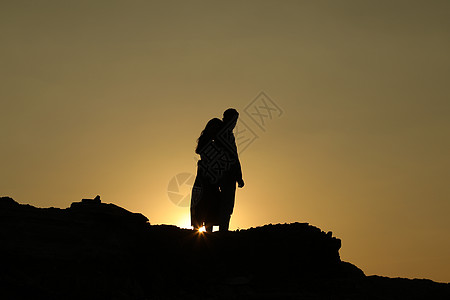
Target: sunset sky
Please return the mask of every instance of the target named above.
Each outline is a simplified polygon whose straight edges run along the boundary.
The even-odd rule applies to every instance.
[[[100,195],[102,200],[145,215],[154,224],[189,225],[189,208],[172,200],[170,181],[179,174],[196,172],[195,141],[209,119],[221,116],[225,108],[234,107],[241,113],[237,129],[246,129],[240,151],[245,187],[237,191],[235,210],[230,223],[231,229],[255,227],[270,223],[307,222],[342,239],[341,258],[358,266],[368,275],[432,279],[450,283],[450,1],[262,1],[14,1],[0,2],[0,112],[0,195],[13,197],[19,203],[42,207],[68,207],[73,202]],[[251,112],[263,102],[277,108],[263,123]],[[186,183],[179,189],[179,195],[189,195],[190,187]]]

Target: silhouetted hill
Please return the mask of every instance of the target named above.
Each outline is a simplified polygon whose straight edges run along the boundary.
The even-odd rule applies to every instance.
[[[362,271],[352,264],[341,261],[339,256],[340,240],[306,223],[300,223],[269,225],[226,233],[199,233],[169,225],[151,225],[143,214],[132,213],[113,204],[101,203],[100,199],[84,199],[65,209],[51,208],[36,208],[29,205],[21,205],[6,196],[0,199],[0,299],[450,299],[450,285],[426,280],[395,279],[376,276],[366,277]]]

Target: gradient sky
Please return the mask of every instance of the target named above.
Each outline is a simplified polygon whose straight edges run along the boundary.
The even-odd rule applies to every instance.
[[[114,203],[134,212],[141,212],[154,224],[173,224],[186,227],[190,209],[175,205],[167,194],[169,181],[179,173],[196,173],[195,141],[208,120],[220,116],[226,108],[233,107],[241,111],[241,119],[259,137],[240,154],[246,187],[237,191],[237,201],[230,225],[232,229],[259,226],[269,223],[307,222],[342,239],[341,257],[371,274],[450,281],[450,3],[445,1],[107,1],[13,1],[0,2],[0,138],[0,194],[39,207],[67,207],[73,202],[99,194],[105,203]],[[282,115],[267,122],[263,131],[243,111],[262,90],[283,110]],[[190,193],[186,184],[179,193]]]

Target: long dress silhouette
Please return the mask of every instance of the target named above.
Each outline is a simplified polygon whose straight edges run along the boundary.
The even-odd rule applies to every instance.
[[[213,225],[219,225],[220,219],[220,191],[219,187],[220,171],[220,162],[222,150],[216,141],[217,135],[222,128],[222,120],[215,118],[209,121],[198,139],[197,144],[196,153],[200,155],[200,159],[197,165],[197,174],[194,185],[192,190],[190,212],[191,212],[191,224],[196,231],[204,225],[207,231],[212,231]]]

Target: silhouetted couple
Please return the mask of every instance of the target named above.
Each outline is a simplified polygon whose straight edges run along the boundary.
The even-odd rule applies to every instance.
[[[223,114],[223,119],[214,118],[209,121],[197,141],[197,146],[195,152],[201,156],[198,162],[197,174],[192,192],[191,205],[191,224],[196,230],[205,225],[206,231],[211,232],[214,225],[219,225],[219,231],[228,231],[231,215],[233,211],[235,200],[236,182],[240,188],[244,186],[244,183],[233,130],[235,128],[239,115],[235,109],[229,108]]]

